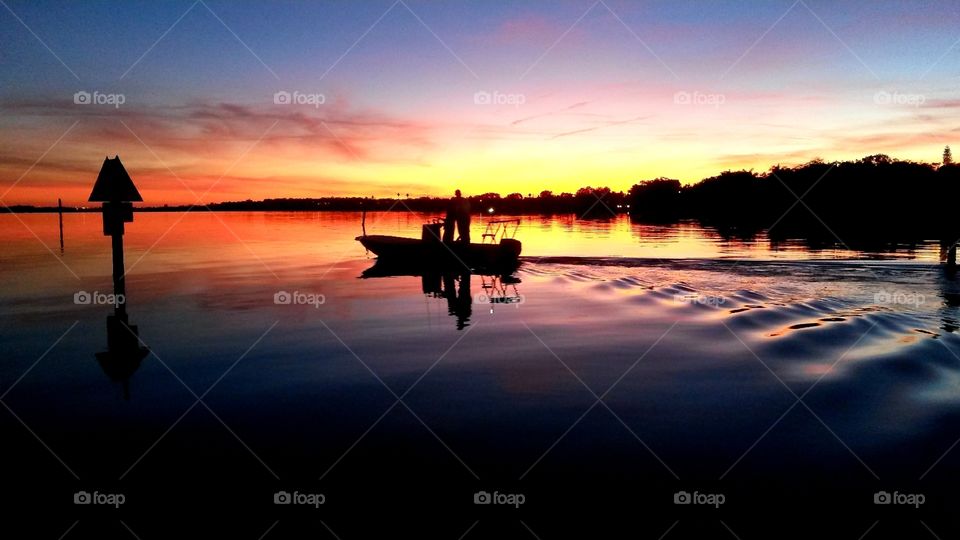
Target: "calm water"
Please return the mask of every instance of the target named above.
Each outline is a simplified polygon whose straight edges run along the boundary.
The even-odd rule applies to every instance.
[[[111,293],[109,244],[96,214],[65,216],[65,253],[59,254],[56,215],[2,216],[0,280],[3,403],[10,409],[0,420],[16,490],[64,514],[48,526],[54,538],[79,516],[70,498],[75,490],[125,492],[125,512],[147,507],[173,513],[204,505],[210,496],[253,511],[249,533],[256,539],[288,507],[273,505],[274,491],[322,492],[327,499],[317,514],[347,539],[358,525],[337,521],[357,508],[423,508],[425,499],[464,518],[444,535],[457,539],[475,519],[521,519],[539,533],[564,528],[537,512],[587,508],[622,516],[622,508],[645,508],[653,517],[637,531],[656,538],[678,519],[723,517],[732,529],[753,527],[736,514],[772,500],[780,510],[835,511],[837,502],[877,519],[890,507],[873,505],[874,492],[923,493],[925,504],[901,513],[927,517],[958,502],[950,487],[960,465],[958,413],[960,409],[960,284],[938,267],[938,247],[930,242],[874,253],[808,248],[801,242],[773,244],[763,237],[732,241],[698,225],[640,226],[623,219],[607,221],[525,217],[518,236],[524,243],[524,263],[512,277],[426,278],[411,276],[360,279],[374,261],[357,242],[360,216],[348,213],[139,213],[125,235],[129,318],[150,352],[142,361],[103,362],[111,306],[75,303],[76,293]],[[417,235],[424,216],[396,213],[367,216],[368,233]],[[473,505],[479,490],[526,495],[521,509]],[[720,509],[672,504],[679,491],[724,494]],[[871,521],[849,524],[849,535],[861,535]],[[7,494],[5,503],[25,505],[24,497]]]

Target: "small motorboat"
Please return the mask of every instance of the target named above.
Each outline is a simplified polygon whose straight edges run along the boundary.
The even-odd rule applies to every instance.
[[[519,225],[519,219],[490,221],[482,237],[482,243],[442,242],[442,223],[438,219],[423,225],[421,239],[381,235],[363,235],[356,238],[365,248],[378,256],[378,262],[441,268],[471,270],[492,269],[516,267],[522,247],[521,242],[513,238]]]

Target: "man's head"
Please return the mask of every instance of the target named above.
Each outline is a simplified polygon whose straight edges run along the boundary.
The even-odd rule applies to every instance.
[[[461,192],[458,188],[455,192],[455,197],[459,198],[463,195],[461,195]]]

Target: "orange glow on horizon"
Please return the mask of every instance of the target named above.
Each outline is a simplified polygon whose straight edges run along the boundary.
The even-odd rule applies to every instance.
[[[21,160],[0,160],[0,179],[9,191],[1,200],[6,204],[55,205],[59,196],[67,206],[83,206],[105,155],[119,155],[144,196],[144,204],[152,206],[213,203],[227,201],[340,196],[447,196],[457,187],[469,196],[486,192],[536,194],[546,189],[560,194],[588,186],[624,191],[641,180],[668,176],[687,185],[728,170],[751,169],[762,172],[776,165],[798,165],[814,159],[847,160],[878,153],[925,162],[935,161],[944,146],[942,136],[931,130],[920,136],[910,134],[925,127],[926,120],[902,116],[898,125],[883,127],[882,119],[891,112],[863,102],[840,117],[826,115],[833,102],[760,94],[728,94],[723,108],[675,106],[668,88],[653,87],[642,90],[596,91],[604,99],[576,106],[577,116],[566,111],[587,89],[527,102],[524,109],[509,107],[483,112],[468,107],[441,119],[419,109],[405,119],[341,110],[279,113],[255,107],[232,109],[207,105],[182,118],[155,120],[149,112],[135,111],[122,124],[110,117],[81,117],[73,130],[66,118],[52,126],[46,118],[28,118],[19,131],[0,130],[0,142]],[[226,133],[206,138],[201,132],[217,129]]]

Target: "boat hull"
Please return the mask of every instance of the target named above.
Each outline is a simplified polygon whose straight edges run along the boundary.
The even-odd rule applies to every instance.
[[[410,265],[434,266],[444,268],[471,270],[516,266],[522,247],[518,240],[506,239],[497,244],[465,244],[457,242],[445,244],[437,241],[424,241],[419,239],[379,235],[358,236],[357,239],[364,247],[378,256],[382,261],[401,262]]]

